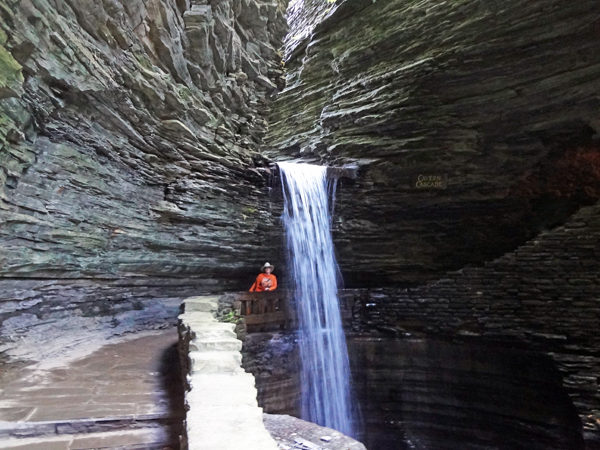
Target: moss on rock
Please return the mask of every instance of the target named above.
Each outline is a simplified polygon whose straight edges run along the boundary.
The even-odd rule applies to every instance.
[[[4,46],[0,45],[0,98],[17,97],[23,93],[22,86],[24,79],[22,73],[22,66],[16,61],[8,50]]]

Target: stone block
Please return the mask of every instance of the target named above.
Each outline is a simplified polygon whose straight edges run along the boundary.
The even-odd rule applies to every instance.
[[[215,406],[226,406],[241,405],[258,407],[257,400],[257,391],[253,384],[248,382],[246,378],[241,375],[248,375],[240,373],[239,375],[225,375],[219,374],[213,375],[191,376],[191,383],[192,389],[186,394],[186,401],[195,408],[203,408]]]
[[[192,297],[188,298],[183,301],[184,309],[185,312],[194,312],[198,311],[205,312],[217,312],[218,308],[218,297],[212,296],[200,296],[198,297]]]
[[[242,342],[239,340],[232,337],[226,338],[219,338],[209,337],[207,338],[193,339],[189,344],[190,351],[220,351],[239,352],[242,348]]]
[[[195,325],[199,325],[211,323],[215,323],[217,322],[212,313],[208,312],[201,312],[197,311],[192,313],[188,313],[178,316],[182,321],[192,327]]]
[[[193,324],[192,333],[195,339],[220,338],[236,338],[235,329],[235,324],[225,323],[219,323],[215,322],[210,324]]]
[[[193,375],[198,373],[213,374],[234,374],[242,371],[241,366],[241,354],[238,352],[224,352],[215,351],[211,352],[190,352],[189,356],[191,363],[191,374]]]

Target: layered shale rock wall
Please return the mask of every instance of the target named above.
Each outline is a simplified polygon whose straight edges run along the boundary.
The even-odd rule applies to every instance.
[[[502,450],[584,450],[584,444],[581,432],[581,423],[574,407],[561,384],[561,378],[549,356],[519,348],[512,348],[478,341],[464,342],[451,342],[435,339],[398,339],[375,336],[349,340],[349,350],[355,370],[353,375],[356,394],[362,410],[365,429],[363,441],[368,448],[384,450],[417,448],[431,450],[467,448],[475,450],[487,450],[491,448]]]
[[[358,165],[358,179],[341,183],[332,230],[346,287],[397,286],[357,293],[354,310],[356,332],[469,340],[456,352],[468,351],[470,344],[491,341],[496,345],[532,350],[551,355],[583,422],[589,449],[598,443],[598,349],[598,216],[598,168],[600,56],[595,50],[600,16],[596,0],[491,3],[482,1],[350,0],[327,3],[315,1],[293,3],[291,29],[286,42],[287,86],[274,103],[267,140],[273,156],[338,165]],[[376,350],[367,352],[386,375],[410,363],[400,361],[395,367],[383,344]],[[414,181],[420,175],[442,181],[442,186],[423,189]],[[423,392],[421,408],[428,409],[428,394]],[[401,386],[397,395],[411,407],[413,399],[401,397]],[[456,394],[455,403],[468,409]],[[398,285],[422,287],[398,290]],[[435,353],[434,345],[420,350]],[[389,358],[389,367],[378,358]],[[441,274],[466,267],[458,273]]]
[[[270,97],[282,86],[280,46],[286,30],[284,2],[255,0],[198,1],[180,0],[90,1],[4,0],[0,2],[0,312],[0,348],[9,353],[32,332],[39,344],[54,331],[71,334],[90,326],[123,332],[166,324],[165,318],[175,319],[177,300],[199,292],[244,286],[254,279],[251,263],[271,259],[279,246],[268,196],[268,171],[257,149],[266,130],[265,115]]]
[[[599,19],[597,0],[526,2],[518,1],[352,0],[295,2],[290,10],[291,30],[285,43],[285,4],[272,0],[0,0],[0,358],[39,359],[86,340],[174,324],[180,300],[189,296],[249,287],[261,263],[281,259],[280,203],[270,194],[268,159],[292,159],[358,167],[358,177],[340,184],[332,229],[347,287],[382,286],[344,294],[347,325],[353,325],[358,348],[354,358],[388,358],[379,347],[359,341],[365,335],[400,337],[407,333],[428,340],[447,338],[530,350],[551,356],[585,426],[589,446],[599,435],[598,253],[600,208],[592,205],[600,196],[599,130],[600,52],[596,51]],[[257,374],[261,399],[273,410],[282,411],[297,407],[294,334],[273,334],[248,340],[248,368]],[[448,351],[460,359],[471,347],[444,343],[399,345],[394,340],[389,351],[413,351],[428,368],[421,375],[452,368],[438,354]],[[483,376],[499,367],[493,360],[457,387],[455,404],[470,380],[494,387],[499,379]],[[409,362],[390,358],[390,365],[373,360],[373,373],[401,371]],[[432,406],[438,389],[419,395],[417,384],[409,403]],[[444,180],[439,189],[422,189],[413,182],[416,175]],[[568,175],[559,186],[538,181],[553,173]],[[571,439],[576,425],[569,415],[562,436]],[[287,89],[271,104],[283,84],[282,57],[287,69]],[[540,379],[535,370],[523,378],[530,386]],[[441,273],[471,265],[467,268],[439,280]],[[581,205],[589,205],[559,228]],[[541,371],[553,366],[542,356]],[[426,421],[440,417],[425,410]],[[260,149],[266,135],[267,151]]]
[[[582,423],[589,411],[577,410],[573,402],[590,404],[595,401],[588,396],[580,398],[572,383],[586,379],[589,387],[595,378],[589,370],[592,359],[572,355],[558,355],[552,340],[560,337],[551,335],[529,339],[533,331],[520,331],[524,338],[518,337],[507,313],[502,329],[492,333],[469,331],[451,332],[441,326],[458,320],[457,309],[465,315],[474,307],[463,297],[455,295],[453,299],[423,300],[415,294],[408,299],[407,291],[380,290],[342,290],[340,296],[342,313],[348,344],[354,390],[362,415],[361,441],[368,447],[380,450],[422,448],[430,450],[456,448],[488,449],[492,447],[505,450],[528,449],[583,449]],[[299,347],[302,343],[293,328],[272,332],[244,332],[243,367],[256,377],[259,405],[270,413],[300,415]],[[564,378],[570,360],[571,370],[588,364],[588,372],[573,373]],[[592,433],[587,435],[589,449],[594,449]],[[457,283],[457,288],[472,289],[467,284]],[[246,326],[238,325],[237,332],[242,331]]]
[[[437,277],[438,273],[491,259],[511,250],[545,228],[561,222],[578,207],[555,189],[531,197],[516,194],[521,180],[538,171],[540,163],[579,145],[591,145],[599,130],[600,55],[596,50],[599,17],[596,0],[526,2],[510,0],[499,3],[482,1],[352,0],[329,2],[316,0],[294,3],[290,11],[291,29],[286,42],[287,89],[276,99],[267,139],[274,154],[333,164],[356,163],[360,168],[357,184],[340,190],[334,236],[348,286],[414,284]],[[412,177],[419,175],[447,175],[447,189],[416,190]],[[587,182],[581,179],[574,184],[582,187]]]
[[[370,331],[390,336],[444,336],[468,346],[474,342],[495,342],[509,348],[537,350],[551,356],[562,377],[562,384],[570,396],[582,420],[589,448],[597,448],[600,443],[600,341],[597,331],[600,326],[600,204],[582,209],[563,226],[542,234],[522,247],[478,268],[467,268],[447,274],[445,278],[418,288],[404,289],[377,289],[356,292],[353,328],[359,332]]]

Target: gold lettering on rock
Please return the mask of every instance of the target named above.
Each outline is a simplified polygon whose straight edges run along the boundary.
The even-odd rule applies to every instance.
[[[432,188],[445,189],[445,181],[446,175],[417,175],[413,180],[415,188],[420,189]]]

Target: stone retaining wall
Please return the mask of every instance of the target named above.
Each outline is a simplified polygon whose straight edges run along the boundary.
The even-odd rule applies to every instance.
[[[187,412],[182,448],[192,450],[277,450],[277,445],[266,430],[263,423],[262,408],[258,407],[254,377],[241,368],[241,352],[242,342],[236,338],[234,324],[217,322],[212,314],[217,312],[218,297],[190,297],[183,302],[184,313],[179,316],[180,354],[185,375],[186,392],[185,397]]]

